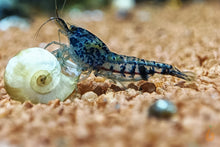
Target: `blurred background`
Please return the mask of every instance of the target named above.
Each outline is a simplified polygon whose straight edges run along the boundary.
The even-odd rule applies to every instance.
[[[184,7],[193,3],[200,3],[210,1],[219,1],[217,0],[65,0],[67,1],[61,0],[57,0],[57,6],[61,14],[65,12],[72,16],[77,18],[81,18],[88,15],[90,19],[86,18],[87,21],[97,21],[101,20],[104,14],[105,10],[113,10],[116,19],[120,19],[122,20],[128,18],[131,14],[132,10],[137,6],[144,5],[149,5],[161,7],[169,6],[175,8],[179,8]],[[50,16],[55,16],[55,0],[46,0],[48,1],[42,0],[0,0],[0,30],[6,30],[11,27],[17,27],[23,29],[28,28],[29,25],[33,16],[43,15]],[[145,18],[148,13],[143,13],[143,21]]]

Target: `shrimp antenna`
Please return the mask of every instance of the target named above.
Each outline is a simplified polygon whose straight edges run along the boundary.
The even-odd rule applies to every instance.
[[[37,31],[34,36],[34,39],[36,39],[39,34],[39,33],[43,26],[47,24],[49,22],[55,19],[58,19],[56,17],[52,17],[49,19],[41,25]]]
[[[36,39],[39,34],[39,33],[43,26],[47,24],[49,22],[56,19],[60,19],[58,11],[57,2],[57,0],[55,0],[55,6],[56,12],[55,10],[56,16],[57,17],[52,17],[42,24],[37,31],[34,36],[34,39]],[[61,11],[62,11],[66,3],[66,0],[64,0],[64,1]]]
[[[59,17],[57,4],[57,0],[55,0],[55,13],[56,17]]]
[[[55,0],[55,6],[56,12],[55,10],[56,16],[56,17],[60,17],[59,16],[58,10],[59,12],[57,5],[57,0]],[[64,0],[61,10],[62,13],[64,8],[65,7],[66,1],[67,0]]]
[[[64,0],[64,2],[61,9],[61,12],[63,12],[63,10],[66,4],[66,0]]]

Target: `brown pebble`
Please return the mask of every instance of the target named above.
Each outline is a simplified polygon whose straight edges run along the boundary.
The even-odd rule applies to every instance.
[[[61,115],[63,114],[64,110],[63,106],[62,108],[59,109],[58,114]]]
[[[107,104],[108,102],[106,98],[101,97],[101,99],[100,97],[97,101],[98,108],[104,108]]]
[[[204,55],[206,56],[203,56],[197,55],[197,57],[199,61],[200,66],[202,66],[205,60],[206,61],[208,58],[208,56]]]
[[[3,88],[1,88],[0,92],[2,95],[6,95],[7,93],[5,89]]]
[[[93,81],[88,81],[80,82],[78,85],[78,92],[82,95],[86,93],[86,92],[93,91],[98,95],[100,95],[106,93],[107,90],[109,86],[107,83],[97,82],[95,82],[95,80]]]
[[[124,90],[118,86],[114,84],[112,84],[110,88],[111,89],[112,89],[116,92]]]
[[[99,97],[101,94],[105,94],[107,90],[108,87],[104,86],[98,86],[92,91],[95,92]]]
[[[52,100],[48,102],[48,105],[52,106],[54,108],[60,105],[60,100],[58,99],[54,99],[56,100]]]
[[[33,104],[31,102],[27,101],[23,103],[23,107],[27,109],[29,109],[33,107]]]
[[[81,99],[85,100],[89,102],[95,102],[98,97],[97,94],[92,91],[88,91],[90,92],[86,92],[86,93],[82,95]]]
[[[190,88],[198,91],[198,87],[196,83],[186,83],[185,86],[186,88]]]
[[[154,83],[146,82],[140,86],[139,89],[140,91],[145,92],[151,93],[155,91],[156,91],[156,87]]]
[[[133,90],[138,90],[138,88],[134,83],[130,83],[127,87],[128,88],[135,89]]]
[[[185,81],[181,81],[176,84],[174,85],[179,87],[181,88],[184,88],[185,87],[184,83],[185,85]]]
[[[187,83],[184,81],[180,81],[182,82],[178,82],[178,83],[174,85],[182,88],[190,88],[198,91],[198,87],[196,83],[192,82],[194,83],[190,82],[187,82]]]
[[[89,83],[82,83],[82,82],[78,84],[78,92],[82,95],[89,91],[92,91],[94,89],[92,88],[93,86],[91,82]]]

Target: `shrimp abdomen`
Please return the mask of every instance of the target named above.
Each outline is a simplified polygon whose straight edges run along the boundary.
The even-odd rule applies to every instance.
[[[137,58],[132,56],[126,56],[120,55],[113,53],[112,53],[106,56],[106,62],[101,66],[97,68],[100,74],[98,75],[100,75],[116,79],[120,81],[127,81],[132,80],[130,81],[143,80],[148,80],[149,77],[154,75],[155,73],[158,74],[168,75],[175,76],[182,79],[190,81],[194,79],[194,75],[189,72],[181,72],[180,70],[173,66],[168,64],[151,61],[146,60]]]

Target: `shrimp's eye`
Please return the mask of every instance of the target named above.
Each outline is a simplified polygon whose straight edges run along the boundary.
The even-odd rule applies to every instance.
[[[76,30],[77,27],[73,25],[70,25],[70,29],[72,32]]]

